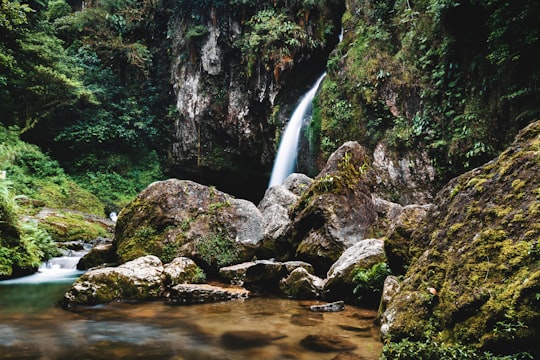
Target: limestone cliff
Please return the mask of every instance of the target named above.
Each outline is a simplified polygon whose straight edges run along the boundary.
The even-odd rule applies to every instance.
[[[342,6],[338,0],[314,3],[308,2],[285,2],[277,1],[270,4],[247,1],[212,2],[210,6],[198,7],[194,5],[177,9],[169,24],[169,38],[171,53],[171,79],[176,97],[176,114],[171,154],[174,165],[170,173],[177,174],[181,171],[202,174],[206,171],[232,171],[237,178],[243,172],[257,172],[259,177],[265,177],[264,170],[269,170],[274,157],[276,141],[286,119],[282,114],[286,114],[306,85],[323,70],[326,56],[337,41]]]

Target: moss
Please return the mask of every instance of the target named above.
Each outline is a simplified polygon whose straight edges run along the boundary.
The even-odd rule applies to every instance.
[[[50,234],[55,241],[62,242],[74,241],[76,240],[89,241],[94,240],[100,237],[105,237],[110,236],[105,226],[87,220],[83,214],[68,212],[63,212],[61,211],[54,215],[46,217],[45,219],[40,222],[39,226]]]

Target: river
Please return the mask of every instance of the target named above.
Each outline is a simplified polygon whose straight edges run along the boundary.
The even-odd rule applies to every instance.
[[[0,359],[193,359],[296,359],[300,360],[323,359],[332,359],[339,353],[335,351],[320,352],[308,349],[301,344],[302,339],[310,335],[320,335],[343,340],[357,347],[352,352],[364,359],[378,359],[382,349],[377,328],[373,323],[376,312],[347,305],[345,311],[334,313],[314,313],[309,310],[309,306],[317,302],[261,297],[257,297],[239,301],[183,306],[174,306],[162,301],[135,303],[115,303],[66,311],[59,305],[63,295],[80,272],[73,269],[64,269],[55,265],[29,277],[0,283]]]

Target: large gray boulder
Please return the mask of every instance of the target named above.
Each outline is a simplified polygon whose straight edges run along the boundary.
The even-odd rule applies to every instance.
[[[248,201],[234,198],[213,188],[185,180],[170,179],[151,184],[121,211],[117,223],[114,244],[118,258],[121,263],[143,255],[152,254],[167,262],[176,257],[185,256],[193,259],[206,270],[216,271],[219,267],[250,260],[254,256],[264,237],[263,217],[254,204]]]
[[[75,282],[64,296],[64,305],[68,307],[80,305],[93,305],[117,301],[148,300],[158,298],[164,290],[163,283],[164,276],[162,263],[158,257],[149,255],[125,263],[117,267],[108,267],[88,271]]]
[[[369,236],[377,219],[377,214],[371,196],[371,187],[374,181],[372,172],[369,165],[369,160],[363,147],[356,142],[347,142],[332,154],[325,167],[291,209],[289,213],[292,220],[287,235],[275,244],[281,258],[294,258],[311,263],[319,276],[323,276],[345,250]]]
[[[374,265],[385,262],[386,258],[384,251],[384,241],[379,239],[366,239],[348,248],[332,266],[328,272],[325,286],[323,291],[326,298],[333,299],[350,299],[354,298],[353,291],[355,287],[354,276],[358,269],[369,269]]]

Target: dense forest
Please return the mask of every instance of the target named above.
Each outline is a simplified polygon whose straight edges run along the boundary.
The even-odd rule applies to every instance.
[[[534,0],[507,1],[503,0],[272,0],[0,0],[0,277],[26,273],[57,251],[47,227],[25,220],[44,208],[67,209],[100,216],[119,211],[151,182],[175,176],[205,182],[242,199],[260,200],[265,190],[277,146],[289,116],[298,99],[321,73],[327,73],[316,97],[311,121],[302,131],[306,149],[298,164],[301,171],[315,177],[331,154],[346,141],[355,140],[367,149],[369,156],[382,147],[388,159],[426,158],[436,177],[421,184],[424,192],[434,195],[451,179],[491,160],[508,147],[520,130],[540,118],[540,66],[536,57],[540,42],[540,2]],[[404,206],[412,202],[402,184],[383,190],[386,199]]]

